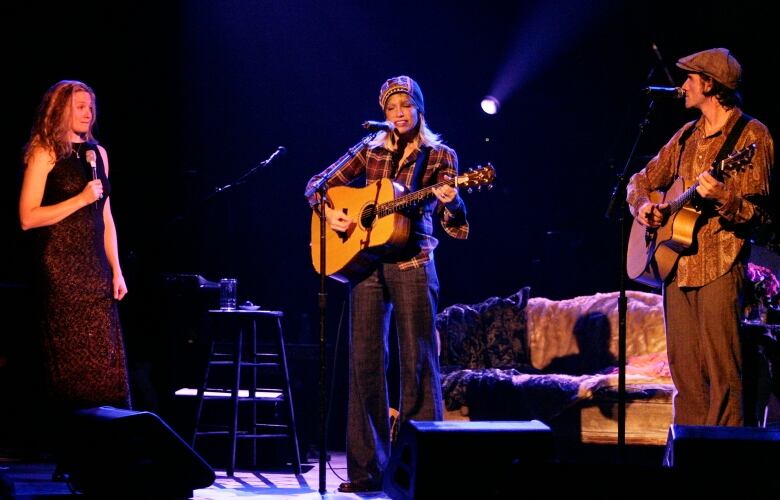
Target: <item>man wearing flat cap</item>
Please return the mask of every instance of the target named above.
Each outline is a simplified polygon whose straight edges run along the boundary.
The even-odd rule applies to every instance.
[[[672,198],[656,204],[650,201],[650,192],[667,190],[680,177],[686,189],[697,183],[694,205],[700,212],[696,221],[693,243],[681,252],[676,264],[663,284],[667,350],[674,386],[674,423],[684,425],[739,426],[755,423],[755,414],[743,411],[742,353],[738,329],[743,311],[741,305],[744,290],[746,262],[750,251],[748,236],[754,229],[770,221],[767,209],[773,153],[773,140],[766,125],[742,112],[738,90],[742,75],[741,65],[727,48],[713,48],[678,59],[677,66],[688,74],[682,88],[685,93],[685,107],[701,112],[699,118],[684,125],[645,167],[631,177],[627,190],[627,201],[632,214],[638,222],[651,230],[670,224],[674,217],[669,204]],[[749,164],[738,166],[727,163],[723,176],[710,169],[733,152],[751,153],[751,144],[756,146]]]
[[[378,186],[389,181],[405,187],[405,192],[421,192],[430,187],[432,196],[420,198],[420,202],[404,212],[410,226],[408,240],[380,258],[358,276],[350,277],[350,314],[349,389],[347,427],[347,463],[349,480],[339,486],[339,492],[352,493],[381,490],[382,476],[389,462],[391,439],[387,376],[390,321],[394,317],[398,340],[400,392],[399,417],[400,422],[411,420],[441,420],[444,416],[438,353],[438,339],[434,326],[439,287],[433,256],[438,241],[433,235],[435,221],[450,238],[465,239],[469,230],[464,203],[450,181],[457,175],[458,163],[455,151],[446,145],[427,125],[423,95],[419,84],[408,76],[402,75],[386,80],[379,91],[379,105],[385,120],[384,130],[366,138],[357,152],[351,150],[328,168],[310,180],[307,193],[326,176],[328,187],[343,186],[364,178],[370,196],[365,205],[377,198]],[[348,211],[339,206],[335,190],[330,190],[332,205],[324,208],[329,229],[343,235],[355,234],[356,224],[366,224],[358,210]],[[316,211],[318,198],[315,193],[307,200]]]

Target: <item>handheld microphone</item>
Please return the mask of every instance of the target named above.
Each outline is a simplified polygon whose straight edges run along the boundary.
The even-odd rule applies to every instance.
[[[378,132],[380,131],[391,132],[394,130],[394,126],[391,122],[387,121],[365,121],[361,126],[371,132]]]
[[[88,149],[85,154],[87,162],[88,162],[91,168],[92,174],[92,180],[98,180],[97,172],[96,159],[96,154],[94,150]],[[96,200],[95,205],[96,210],[98,207],[98,203]],[[102,199],[102,193],[99,199]]]
[[[686,94],[684,90],[679,87],[666,87],[648,86],[643,89],[643,93],[650,96],[654,98],[658,97],[662,97],[675,99],[679,99],[684,98]]]
[[[96,160],[96,156],[95,151],[90,149],[86,151],[85,156],[86,154],[86,159],[90,166],[92,171],[92,179],[95,180],[97,179]]]

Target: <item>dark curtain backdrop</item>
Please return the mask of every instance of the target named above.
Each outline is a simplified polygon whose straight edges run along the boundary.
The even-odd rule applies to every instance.
[[[560,298],[618,289],[620,249],[618,221],[603,217],[618,173],[622,170],[648,102],[638,91],[643,85],[670,85],[650,45],[656,43],[678,86],[685,76],[673,66],[676,59],[695,51],[722,46],[730,48],[744,65],[744,109],[774,130],[780,121],[775,86],[778,44],[769,2],[659,2],[655,1],[481,2],[458,6],[446,1],[418,2],[402,7],[384,2],[220,1],[61,3],[17,2],[3,7],[1,31],[5,87],[0,221],[3,237],[0,271],[7,322],[24,315],[29,272],[25,240],[16,220],[21,155],[38,101],[49,86],[60,79],[82,79],[96,90],[99,110],[97,136],[109,151],[113,189],[112,202],[129,293],[121,307],[128,340],[140,359],[165,357],[159,346],[176,344],[183,320],[171,317],[172,304],[159,278],[167,273],[199,274],[212,281],[228,275],[239,279],[239,299],[284,311],[288,341],[314,344],[318,338],[317,277],[311,265],[309,250],[310,211],[302,196],[307,179],[334,161],[363,135],[362,120],[382,118],[377,102],[379,87],[387,77],[408,73],[422,85],[429,124],[458,152],[462,169],[492,161],[499,173],[493,190],[465,194],[472,231],[468,241],[442,240],[436,256],[442,289],[441,305],[477,302],[494,295],[506,296],[529,284],[533,296]],[[629,171],[636,171],[691,115],[677,102],[658,102]],[[497,81],[517,82],[496,116],[483,115],[478,104]],[[242,184],[215,195],[215,191],[256,166],[282,144],[289,153]],[[330,281],[329,334],[333,339],[345,294],[343,285]],[[180,298],[176,308],[216,306],[216,297]],[[4,351],[14,353],[14,338],[25,332],[4,327]]]

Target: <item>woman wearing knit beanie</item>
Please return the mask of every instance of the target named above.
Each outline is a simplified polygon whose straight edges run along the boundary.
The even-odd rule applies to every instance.
[[[361,276],[350,278],[350,363],[347,442],[348,480],[339,486],[341,492],[378,491],[390,456],[391,434],[386,370],[391,316],[395,319],[400,361],[400,420],[442,420],[443,410],[438,354],[438,340],[434,325],[439,287],[433,256],[438,240],[433,236],[434,219],[439,221],[445,233],[454,238],[465,239],[469,233],[465,207],[455,187],[446,184],[433,189],[434,196],[427,198],[404,212],[410,223],[409,239],[378,259]],[[307,193],[326,175],[328,187],[347,185],[363,176],[368,184],[392,180],[412,192],[455,178],[458,164],[455,151],[442,143],[440,137],[431,131],[426,123],[423,96],[419,85],[407,75],[387,79],[380,89],[379,104],[385,119],[384,129],[368,140],[358,152],[351,151],[309,182]],[[325,213],[330,230],[347,235],[363,222],[358,214],[326,206]],[[318,198],[316,193],[308,198],[313,208],[317,206]]]

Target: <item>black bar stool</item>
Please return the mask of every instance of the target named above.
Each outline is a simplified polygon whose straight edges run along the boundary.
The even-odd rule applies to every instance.
[[[233,476],[235,469],[237,439],[254,439],[252,446],[252,464],[256,465],[257,440],[270,439],[288,439],[292,466],[296,474],[301,474],[301,465],[281,319],[283,315],[282,311],[208,310],[214,325],[203,381],[197,392],[197,406],[192,445],[195,450],[199,436],[227,436],[229,441],[229,461],[226,470],[228,476]],[[217,400],[230,401],[229,422],[215,425],[210,425],[201,421],[204,403]],[[275,322],[276,332],[268,345],[262,344],[270,352],[258,352],[258,325],[260,321]],[[215,383],[212,367],[232,367],[230,385]],[[275,418],[258,422],[258,405],[273,405],[275,410],[281,406],[281,415],[274,411]],[[258,387],[258,371],[262,374],[274,369],[278,383],[265,387]],[[244,404],[248,405],[250,423],[239,417],[239,407]]]

